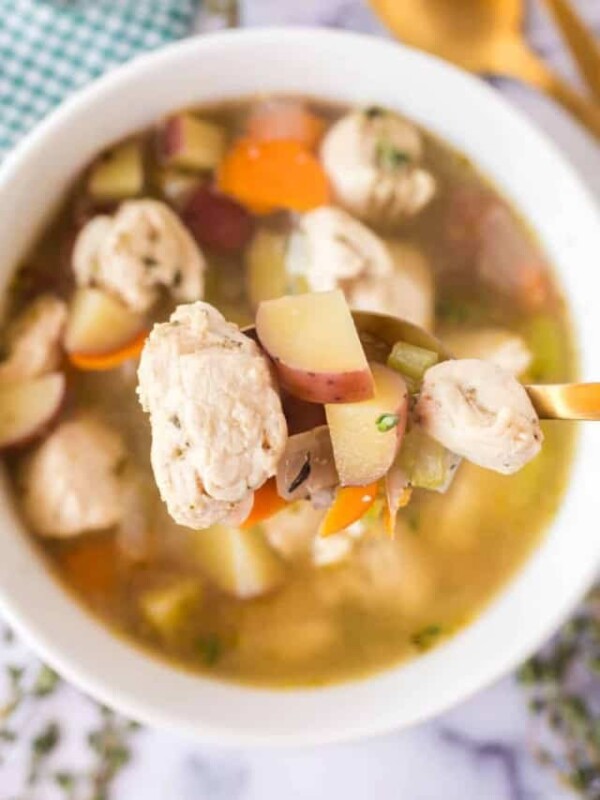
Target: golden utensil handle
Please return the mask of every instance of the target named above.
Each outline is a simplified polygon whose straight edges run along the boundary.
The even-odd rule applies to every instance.
[[[600,383],[589,383],[577,384],[536,385],[531,385],[525,387],[540,419],[569,420],[586,420],[595,421],[600,420]]]
[[[495,59],[498,74],[517,78],[528,83],[547,94],[558,102],[586,127],[591,134],[600,140],[600,106],[593,101],[589,101],[574,89],[565,81],[553,72],[542,60],[521,42],[509,40],[495,51]]]
[[[596,100],[600,103],[600,45],[596,39],[592,30],[586,25],[573,7],[570,0],[545,0],[546,5],[551,12],[561,32],[582,77],[587,83]]]

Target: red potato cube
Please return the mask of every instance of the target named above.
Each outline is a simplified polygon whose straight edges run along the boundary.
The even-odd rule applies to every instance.
[[[109,294],[99,289],[86,287],[76,290],[70,305],[65,338],[65,350],[72,355],[99,356],[118,352],[137,339],[146,327],[145,319],[133,312]]]
[[[62,406],[66,389],[66,382],[63,373],[51,373],[20,382],[10,383],[0,386],[0,450],[27,444],[42,434],[58,414]]]
[[[212,171],[218,167],[224,155],[226,147],[226,137],[224,129],[218,125],[198,118],[190,114],[182,113],[173,116],[164,121],[158,133],[158,147],[159,159],[163,164],[189,170],[202,171]]]
[[[371,369],[375,385],[375,394],[370,400],[354,403],[326,405],[325,410],[333,447],[335,462],[342,486],[362,486],[371,484],[382,478],[392,466],[404,435],[408,413],[408,391],[404,379],[396,372],[382,365],[373,363]]]
[[[226,254],[239,252],[249,243],[254,231],[254,221],[250,214],[236,201],[207,187],[201,187],[189,195],[181,210],[182,219],[200,245],[207,247],[218,253]]]
[[[337,291],[289,296],[263,302],[259,305],[256,318],[256,331],[261,344],[273,361],[282,387],[298,398],[313,403],[346,403],[365,400],[373,396],[374,386],[370,368],[343,293]]]

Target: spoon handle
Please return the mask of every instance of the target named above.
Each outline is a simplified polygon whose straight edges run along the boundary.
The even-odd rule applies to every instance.
[[[545,0],[546,5],[552,14],[558,26],[582,77],[586,82],[596,101],[600,103],[600,46],[592,31],[581,18],[569,0]]]
[[[574,384],[530,385],[525,387],[540,419],[567,420],[600,420],[600,383]]]
[[[498,64],[502,65],[498,73],[519,79],[546,93],[559,103],[577,119],[591,134],[600,140],[600,106],[593,101],[588,100],[584,97],[550,69],[543,61],[524,44],[517,42],[507,42],[505,47],[501,48],[496,55]]]

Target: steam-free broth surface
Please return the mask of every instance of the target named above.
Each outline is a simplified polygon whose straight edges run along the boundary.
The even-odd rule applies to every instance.
[[[108,370],[80,369],[71,364],[66,367],[68,394],[61,420],[89,410],[123,434],[129,468],[135,467],[135,486],[126,523],[68,538],[35,537],[45,560],[65,587],[102,622],[155,655],[190,670],[230,680],[277,687],[326,684],[365,676],[422,654],[473,620],[511,579],[537,545],[561,501],[570,466],[574,430],[568,423],[545,423],[543,452],[518,474],[505,477],[463,462],[445,495],[416,488],[410,504],[400,512],[395,539],[387,538],[380,519],[381,500],[355,526],[347,558],[325,565],[318,564],[313,542],[321,514],[306,501],[294,503],[245,535],[270,553],[260,564],[277,576],[271,591],[250,599],[232,595],[214,575],[206,555],[206,533],[177,526],[169,517],[154,484],[149,461],[150,429],[136,397],[136,361],[133,357]],[[546,383],[574,378],[572,335],[565,306],[544,255],[518,215],[464,156],[423,130],[424,151],[420,164],[435,177],[435,197],[416,214],[399,222],[369,220],[370,228],[383,238],[410,245],[425,260],[435,286],[435,333],[446,341],[460,343],[462,335],[491,327],[519,334],[532,356],[522,377]],[[92,196],[88,169],[76,182],[60,210],[17,273],[11,294],[11,316],[47,290],[69,300],[74,288],[71,265],[73,240],[83,224],[97,213],[112,213],[128,195],[118,198]],[[190,225],[188,198],[201,187],[213,184],[220,167],[166,166],[157,158],[156,128],[131,139],[142,155],[143,183],[136,195],[164,200]],[[251,238],[240,247],[200,245],[207,262],[205,299],[242,326],[253,321],[248,259]],[[195,118],[217,123],[223,133],[223,157],[239,138],[255,131],[256,109],[263,101],[249,99],[216,108],[192,110]],[[305,209],[249,209],[253,238],[262,230],[274,234],[275,247],[265,258],[274,260]],[[318,124],[310,133],[316,141],[348,109],[302,101]],[[22,492],[21,473],[37,442],[10,453],[8,461],[17,496]],[[306,276],[289,273],[273,279],[267,294],[305,291]],[[176,302],[165,292],[149,313],[150,321],[165,320]],[[240,229],[236,222],[218,229],[236,238]],[[211,235],[221,222],[217,212],[211,223]],[[319,158],[314,141],[304,145]]]

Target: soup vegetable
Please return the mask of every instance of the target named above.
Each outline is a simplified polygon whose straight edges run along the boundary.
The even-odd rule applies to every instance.
[[[460,364],[470,364],[478,401],[501,374],[499,394],[518,379],[552,382],[572,379],[572,341],[565,306],[543,254],[514,210],[463,156],[411,122],[381,108],[346,109],[295,98],[270,98],[182,111],[101,154],[81,175],[13,280],[0,372],[0,435],[18,506],[50,569],[79,600],[116,632],[184,668],[227,679],[271,686],[319,685],[368,675],[429,650],[473,619],[525,561],[559,504],[569,470],[572,431],[566,423],[543,425],[544,445],[533,420],[520,454],[483,451],[467,437],[449,437],[447,422],[431,412]],[[436,335],[459,361],[446,361],[420,339],[390,343],[354,328],[343,299],[353,308],[394,314]],[[253,324],[256,313],[258,340],[275,361],[272,372],[260,347],[235,327]],[[201,479],[189,468],[191,452],[204,463]],[[191,411],[179,399],[192,395],[199,399]],[[296,314],[305,314],[301,327],[287,326]],[[209,435],[208,418],[220,420]]]

